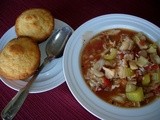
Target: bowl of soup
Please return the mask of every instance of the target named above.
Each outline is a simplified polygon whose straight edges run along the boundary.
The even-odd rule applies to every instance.
[[[158,120],[160,111],[160,51],[159,47],[160,33],[160,28],[150,22],[138,17],[130,15],[122,14],[108,14],[110,15],[105,15],[94,18],[81,25],[73,34],[69,40],[67,44],[64,52],[63,63],[63,70],[67,84],[70,90],[77,101],[87,110],[94,115],[101,119],[106,119],[110,120],[119,119],[132,119],[143,120],[151,118],[157,120]]]

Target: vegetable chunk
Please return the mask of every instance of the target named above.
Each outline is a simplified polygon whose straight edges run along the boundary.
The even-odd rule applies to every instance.
[[[127,98],[131,101],[138,102],[140,102],[144,100],[144,95],[142,87],[138,87],[140,88],[137,88],[137,90],[131,92],[127,92],[126,94]]]

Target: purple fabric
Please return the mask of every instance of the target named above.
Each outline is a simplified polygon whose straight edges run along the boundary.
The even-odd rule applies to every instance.
[[[63,21],[70,25],[74,29],[78,28],[82,24],[88,20],[101,15],[115,13],[121,13],[134,15],[145,19],[151,22],[160,27],[160,13],[159,15],[160,8],[160,4],[159,0],[45,0],[47,1],[39,0],[1,0],[0,7],[0,37],[10,28],[14,25],[17,17],[20,13],[29,8],[44,8],[50,10],[54,17]],[[64,83],[56,88],[47,92],[36,94],[29,94],[24,104],[17,115],[16,114],[15,120],[31,120],[35,119],[42,120],[52,120],[50,119],[58,120],[56,119],[62,120],[66,119],[67,120],[79,119],[88,120],[94,120],[99,119],[91,114],[80,105],[75,99],[69,90],[66,83]],[[0,80],[0,112],[16,93],[17,92],[9,88],[4,84]]]

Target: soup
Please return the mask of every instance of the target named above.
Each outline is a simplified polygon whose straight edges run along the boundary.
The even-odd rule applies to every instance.
[[[97,35],[90,40],[84,47],[82,51],[81,60],[81,68],[84,79],[86,83],[93,92],[99,97],[108,103],[116,106],[127,107],[140,107],[150,103],[158,97],[160,96],[160,54],[159,49],[156,43],[151,42],[151,41],[147,36],[140,32],[133,31],[128,29],[111,29],[102,32]]]

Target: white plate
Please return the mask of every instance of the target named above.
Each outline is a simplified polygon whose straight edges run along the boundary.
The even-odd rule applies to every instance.
[[[121,14],[111,14],[107,15],[101,16],[98,17],[88,21],[79,27],[73,34],[70,38],[66,46],[63,58],[63,69],[66,81],[69,88],[76,99],[79,103],[91,113],[101,119],[114,120],[148,120],[150,119],[155,120],[159,120],[160,108],[160,99],[157,100],[151,104],[144,107],[138,108],[130,108],[130,109],[118,107],[111,105],[105,102],[96,96],[88,87],[84,81],[80,70],[80,57],[81,49],[85,43],[84,40],[87,41],[96,34],[102,31],[113,28],[126,28],[131,29],[137,31],[141,31],[145,33],[148,37],[155,41],[160,39],[160,28],[159,28],[153,24],[141,18],[129,15]]]
[[[62,68],[62,57],[59,58],[54,60],[50,63],[45,66],[44,68],[40,73],[36,80],[31,87],[29,92],[32,93],[38,93],[47,91],[52,89],[58,86],[64,82],[65,81]],[[14,26],[8,30],[1,38],[0,43],[0,50],[12,39],[17,37],[15,32],[15,28]],[[0,78],[4,84],[5,84],[11,88],[17,91],[21,88],[25,86],[27,82],[26,81],[16,80],[9,80],[2,78]],[[41,64],[46,56],[45,49],[45,48],[47,41],[45,41],[39,45],[41,53]],[[69,26],[69,25],[62,21],[57,19],[55,19],[55,31],[54,29],[53,33],[58,29],[65,26]]]

